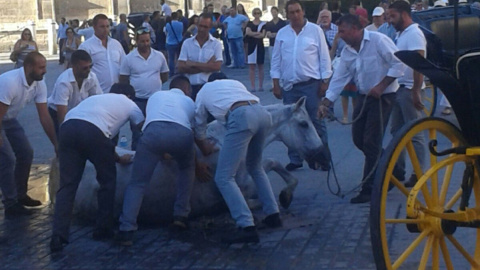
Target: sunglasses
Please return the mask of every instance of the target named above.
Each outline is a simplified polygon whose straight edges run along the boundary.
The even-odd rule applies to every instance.
[[[150,33],[150,30],[149,29],[144,27],[145,28],[140,28],[136,30],[136,34],[139,35],[146,33]]]

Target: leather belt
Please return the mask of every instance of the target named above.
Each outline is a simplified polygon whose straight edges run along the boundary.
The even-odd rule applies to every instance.
[[[254,100],[250,100],[248,101],[240,101],[233,103],[229,110],[231,112],[237,108],[240,107],[250,105],[257,104],[258,102]]]

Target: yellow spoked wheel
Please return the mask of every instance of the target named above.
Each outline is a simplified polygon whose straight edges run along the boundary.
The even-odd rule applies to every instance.
[[[424,95],[422,100],[425,106],[423,110],[425,115],[428,117],[434,115],[437,105],[437,96],[438,94],[437,87],[431,84],[427,84],[426,88],[424,90]]]
[[[454,125],[442,119],[433,117],[419,120],[405,126],[393,139],[381,158],[374,183],[371,206],[370,219],[371,240],[377,269],[480,269],[480,231],[478,224],[468,227],[464,226],[465,222],[475,220],[475,215],[480,218],[480,182],[477,164],[479,158],[453,154],[448,156],[436,157],[427,148],[423,172],[412,139],[418,134],[424,134],[426,142],[438,140],[437,152],[466,144],[460,131]],[[403,176],[396,168],[402,151],[406,153],[406,179],[412,171],[418,176],[417,185],[407,189],[399,179]],[[464,175],[469,175],[474,182],[467,212],[458,211],[463,192],[461,186]]]

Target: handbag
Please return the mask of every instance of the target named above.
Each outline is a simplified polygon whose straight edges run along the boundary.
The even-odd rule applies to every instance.
[[[17,62],[18,58],[18,54],[14,51],[12,51],[10,55],[10,60],[13,62]]]

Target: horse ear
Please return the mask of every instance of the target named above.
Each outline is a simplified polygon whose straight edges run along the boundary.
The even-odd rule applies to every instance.
[[[294,109],[294,111],[296,111],[302,107],[305,106],[306,96],[304,96],[300,98],[296,103]]]

